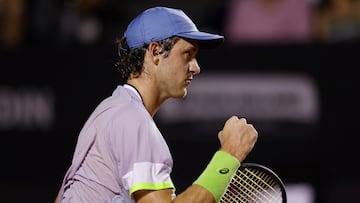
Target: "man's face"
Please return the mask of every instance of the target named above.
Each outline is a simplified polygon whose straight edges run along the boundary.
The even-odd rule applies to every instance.
[[[186,96],[187,92],[187,88],[191,83],[193,76],[200,73],[200,68],[197,63],[196,56],[198,52],[198,45],[197,41],[193,40],[187,40],[180,38],[176,43],[169,53],[168,57],[161,57],[157,70],[158,86],[160,88],[162,96],[166,98],[182,98]]]

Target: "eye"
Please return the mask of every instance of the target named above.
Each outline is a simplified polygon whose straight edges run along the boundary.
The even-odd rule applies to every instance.
[[[191,51],[187,51],[186,53],[185,51],[185,56],[187,60],[191,60],[193,57],[193,55]]]

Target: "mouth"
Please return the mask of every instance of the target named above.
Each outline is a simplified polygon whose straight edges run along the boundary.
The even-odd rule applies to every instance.
[[[186,80],[185,81],[186,85],[188,86],[192,85],[191,84],[192,79],[188,79]]]

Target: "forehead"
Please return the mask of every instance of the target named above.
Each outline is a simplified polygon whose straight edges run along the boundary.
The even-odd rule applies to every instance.
[[[189,39],[183,38],[181,38],[175,43],[174,48],[182,50],[190,50],[196,52],[197,52],[199,48],[198,41],[196,40]]]

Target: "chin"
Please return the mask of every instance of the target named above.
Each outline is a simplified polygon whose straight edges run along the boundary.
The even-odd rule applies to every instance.
[[[185,98],[187,95],[187,89],[184,89],[184,94],[183,92],[182,98]]]
[[[179,94],[173,96],[173,98],[181,99],[186,97],[187,95],[187,91],[185,88],[184,91],[180,93],[179,91]]]

